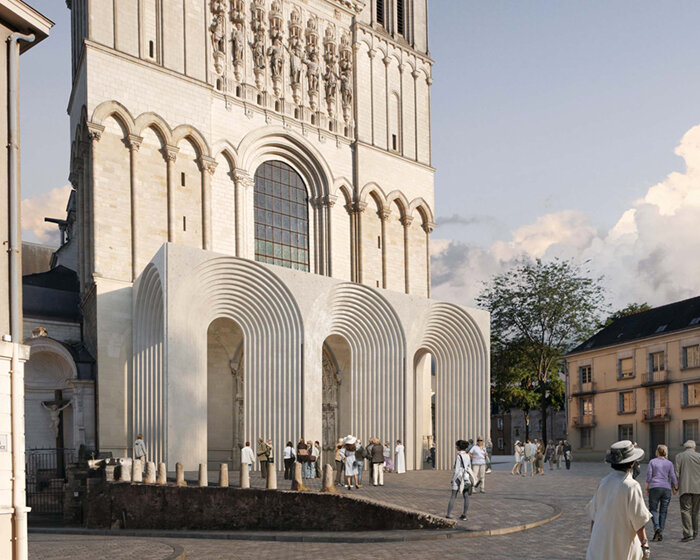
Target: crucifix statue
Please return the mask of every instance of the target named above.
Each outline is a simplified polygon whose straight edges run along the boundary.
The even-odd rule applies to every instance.
[[[65,472],[64,453],[63,414],[63,410],[71,404],[71,401],[63,399],[62,390],[55,390],[54,401],[42,401],[41,406],[50,413],[50,423],[56,439],[57,467],[58,476],[64,476]]]

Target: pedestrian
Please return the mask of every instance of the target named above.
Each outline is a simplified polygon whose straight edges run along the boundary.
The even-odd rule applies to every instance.
[[[373,484],[375,486],[383,486],[384,484],[383,470],[384,460],[384,450],[383,446],[378,438],[374,438],[371,453],[371,457]]]
[[[266,480],[267,477],[268,461],[269,451],[269,447],[267,443],[262,438],[258,438],[257,447],[256,451],[257,459],[260,463],[261,473],[261,477]]]
[[[314,478],[315,464],[317,457],[314,451],[314,446],[313,441],[309,440],[306,442],[308,451],[308,460],[306,464],[305,474],[305,478],[310,479]]]
[[[267,450],[267,463],[268,469],[274,469],[274,451],[273,444],[271,439],[266,440]]]
[[[562,469],[561,468],[564,453],[563,448],[563,444],[562,440],[559,440],[555,448],[555,458],[557,469],[558,470]]]
[[[247,465],[249,473],[252,468],[252,466],[255,462],[255,455],[250,445],[250,441],[246,441],[244,446],[241,450],[241,468],[246,468]]]
[[[469,453],[470,457],[471,457],[472,469],[474,473],[475,481],[474,488],[479,487],[479,493],[485,493],[485,482],[486,460],[486,452],[484,445],[483,438],[478,435],[476,444],[471,449]]]
[[[543,441],[535,439],[535,454],[536,474],[544,475],[544,452]]]
[[[521,470],[521,474],[523,477],[527,476],[528,466],[531,470],[531,476],[534,476],[533,450],[533,448],[530,439],[526,439],[524,446],[524,453],[523,466]]]
[[[366,448],[362,446],[361,442],[358,438],[355,445],[356,446],[355,455],[355,468],[359,485],[362,486],[363,482],[364,461],[367,456],[367,452]]]
[[[567,470],[570,470],[571,466],[572,458],[572,448],[568,440],[564,440],[563,450],[566,467]]]
[[[395,450],[395,473],[401,474],[406,472],[405,461],[405,448],[401,441],[402,440],[397,440]]]
[[[678,491],[680,495],[680,506],[683,535],[682,542],[688,542],[698,537],[698,518],[700,511],[700,454],[696,452],[696,441],[689,440],[684,443],[684,451],[676,455],[675,466],[678,482]]]
[[[549,442],[545,450],[545,460],[549,463],[550,468],[551,472],[554,468],[555,452],[555,448],[553,440],[549,440]]]
[[[614,470],[601,481],[595,494],[588,505],[588,511],[591,521],[591,533],[586,560],[639,560],[649,557],[649,549],[644,526],[652,517],[644,502],[641,488],[638,482],[632,478],[631,473],[634,463],[642,459],[645,453],[642,449],[634,447],[631,441],[625,440],[614,443],[605,458]]]
[[[314,463],[315,478],[321,478],[322,475],[320,466],[322,462],[321,451],[321,447],[319,442],[315,440],[314,445],[314,451],[313,455],[317,458]]]
[[[523,451],[519,439],[514,446],[514,464],[511,470],[511,474],[514,475],[520,474],[522,463]]]
[[[435,470],[436,468],[436,444],[433,438],[431,436],[431,439],[429,451],[429,461],[432,465],[432,469]]]
[[[335,450],[336,475],[335,484],[340,486],[342,482],[343,472],[343,462],[341,452],[343,445],[343,439],[339,437]]]
[[[360,488],[357,477],[357,471],[355,465],[356,438],[349,434],[344,440],[343,452],[346,483],[345,487],[348,489],[352,489],[352,484],[354,481],[355,488]]]
[[[308,470],[309,456],[308,446],[306,442],[303,438],[300,438],[297,444],[296,449],[297,461],[301,463],[302,473],[303,478],[309,478],[308,474]]]
[[[646,492],[649,498],[649,508],[651,512],[655,532],[652,541],[662,541],[668,507],[671,500],[671,496],[677,494],[678,484],[673,464],[668,459],[668,449],[666,445],[658,445],[656,451],[656,457],[649,462],[646,479]]]
[[[288,441],[283,451],[284,471],[284,479],[289,480],[293,480],[293,470],[296,456],[292,442]]]
[[[488,474],[492,472],[491,458],[492,454],[493,445],[491,439],[489,438],[486,443],[486,474]]]
[[[133,453],[134,459],[140,461],[142,465],[142,469],[145,468],[145,464],[147,459],[147,449],[144,441],[143,440],[143,435],[139,433],[135,442],[133,446]]]
[[[390,443],[386,441],[383,446],[384,464],[384,468],[385,472],[392,472],[394,469],[394,465],[392,457],[392,447]]]
[[[459,518],[466,521],[469,502],[469,495],[473,486],[474,478],[471,468],[471,460],[467,451],[468,443],[463,440],[457,440],[456,445],[457,455],[455,461],[453,476],[451,480],[451,494],[446,517],[450,520],[453,507],[458,494],[462,494],[464,499],[464,506],[462,515]]]

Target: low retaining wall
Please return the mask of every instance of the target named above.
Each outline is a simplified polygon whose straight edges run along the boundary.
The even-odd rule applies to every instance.
[[[453,529],[456,525],[454,521],[416,511],[336,494],[271,490],[210,487],[184,487],[121,483],[106,483],[89,491],[86,521],[87,528],[117,529],[220,530],[350,531],[429,529]]]

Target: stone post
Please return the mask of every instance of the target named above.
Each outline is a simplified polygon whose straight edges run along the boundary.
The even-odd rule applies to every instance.
[[[165,463],[161,462],[158,465],[157,478],[156,483],[160,485],[167,485],[167,474],[166,467]]]
[[[242,463],[240,467],[240,488],[250,488],[250,476],[249,471],[248,464]]]
[[[229,479],[228,464],[223,463],[220,465],[219,480],[219,487],[229,487]]]
[[[156,481],[156,476],[155,463],[151,461],[146,463],[145,479],[145,483],[150,484],[154,484]]]
[[[277,472],[274,464],[268,466],[267,472],[266,489],[277,489]]]
[[[291,489],[298,491],[308,491],[309,489],[304,485],[302,477],[302,467],[300,462],[296,462],[294,466],[294,475],[292,481]]]
[[[329,463],[323,466],[322,487],[322,492],[333,493],[338,493],[334,483],[334,472],[332,467]]]
[[[132,463],[131,459],[124,458],[119,461],[121,462],[118,482],[131,482],[131,463]]]
[[[143,464],[142,460],[136,459],[132,461],[132,477],[131,475],[132,482],[136,482],[139,483],[143,482]]]
[[[207,464],[199,464],[198,486],[203,487],[208,486],[208,481]]]
[[[180,462],[176,462],[176,485],[179,486],[185,486],[187,485],[185,480],[184,479],[184,470],[183,466]]]

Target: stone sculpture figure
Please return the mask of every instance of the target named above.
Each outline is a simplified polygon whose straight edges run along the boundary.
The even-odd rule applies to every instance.
[[[284,47],[282,43],[281,35],[276,35],[273,40],[272,45],[267,49],[267,54],[270,58],[270,66],[273,79],[281,79],[284,66]]]
[[[255,41],[251,45],[253,52],[253,59],[256,70],[262,70],[266,68],[265,50],[264,47],[263,38],[257,35]]]
[[[54,403],[48,405],[43,402],[42,401],[41,406],[49,412],[50,416],[50,425],[53,431],[56,438],[58,438],[59,432],[60,420],[60,413],[72,403],[69,402],[61,407]]]
[[[319,65],[318,52],[314,45],[307,48],[307,55],[304,63],[307,65],[307,77],[310,94],[317,94],[319,87]]]
[[[212,46],[214,56],[215,70],[220,76],[223,72],[224,66],[225,42],[225,11],[224,0],[211,0],[211,10],[214,17],[210,26]]]
[[[290,77],[292,86],[298,85],[301,83],[302,61],[302,49],[301,42],[298,37],[291,37],[289,42],[290,64]]]
[[[235,24],[233,27],[231,37],[232,35],[232,42],[233,50],[232,48],[233,62],[235,64],[241,64],[243,60],[245,45],[245,41],[243,33],[240,24]]]

